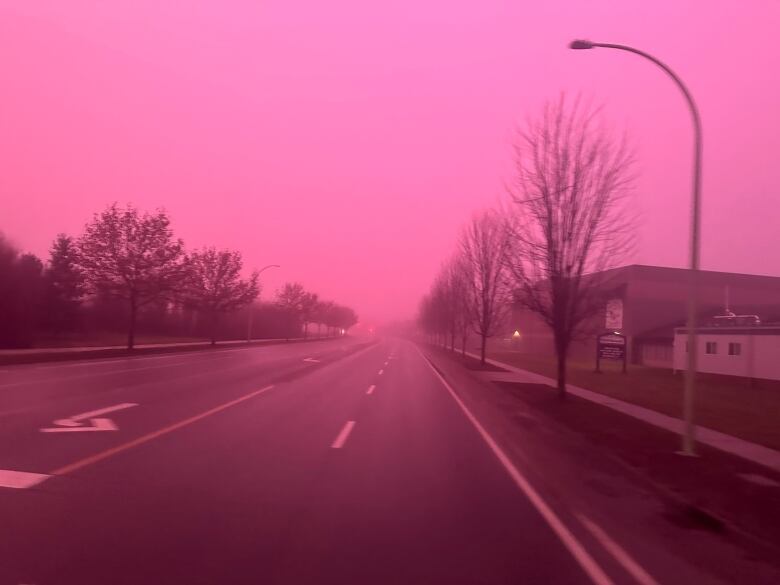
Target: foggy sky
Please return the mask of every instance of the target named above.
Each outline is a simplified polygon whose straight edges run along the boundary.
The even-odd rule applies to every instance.
[[[209,245],[240,249],[251,268],[277,262],[283,269],[264,273],[265,299],[285,280],[298,280],[321,295],[353,306],[365,321],[411,317],[441,261],[449,255],[459,228],[474,211],[500,201],[511,175],[511,140],[516,125],[561,91],[579,92],[605,106],[607,117],[634,140],[641,174],[634,197],[643,217],[636,262],[683,267],[687,259],[692,130],[683,98],[662,72],[635,56],[606,50],[568,51],[565,46],[574,37],[635,45],[663,59],[683,77],[700,105],[704,128],[702,268],[780,275],[776,250],[780,177],[780,50],[777,43],[780,3],[774,0],[742,2],[658,1],[651,2],[474,0],[470,2],[399,0],[394,2],[261,0],[220,2],[5,0],[0,6],[0,228],[22,249],[44,256],[56,232],[78,233],[92,214],[114,200],[152,209],[163,205],[172,215],[174,228],[190,247]]]

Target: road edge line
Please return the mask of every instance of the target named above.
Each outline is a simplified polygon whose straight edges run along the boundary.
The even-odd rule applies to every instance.
[[[463,402],[454,390],[419,348],[415,348],[435,375],[451,396],[488,446],[517,486],[528,499],[584,571],[596,585],[614,585],[612,581],[585,548],[511,461],[506,454]]]
[[[629,553],[609,536],[600,526],[583,514],[577,513],[576,515],[579,520],[584,526],[600,543],[605,550],[610,553],[615,560],[641,585],[660,585],[637,561],[635,561]]]

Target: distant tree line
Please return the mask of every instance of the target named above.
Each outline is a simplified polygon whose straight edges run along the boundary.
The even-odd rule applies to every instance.
[[[427,295],[422,300],[417,324],[431,340],[454,350],[458,343],[464,355],[469,334],[479,335],[481,363],[485,364],[487,339],[509,328],[507,316],[514,305],[535,313],[550,328],[557,358],[558,391],[562,397],[566,395],[566,363],[572,341],[589,334],[588,319],[604,307],[602,272],[621,264],[633,248],[635,217],[625,202],[633,182],[633,158],[625,139],[615,139],[605,128],[598,110],[585,106],[579,98],[570,102],[564,97],[546,104],[538,117],[530,119],[518,132],[515,144],[515,182],[509,186],[510,201],[503,209],[479,212],[462,231],[454,256],[442,266]]]
[[[286,284],[278,293],[275,302],[256,303],[260,288],[257,271],[244,278],[241,252],[207,247],[187,252],[181,239],[175,237],[166,211],[143,212],[130,205],[124,207],[114,204],[95,215],[78,238],[60,233],[53,241],[47,263],[31,254],[22,254],[0,233],[0,347],[17,348],[53,344],[99,343],[123,331],[128,348],[133,348],[139,330],[146,336],[171,339],[208,338],[214,343],[218,338],[238,339],[247,335],[247,320],[253,319],[256,337],[291,338],[309,335],[309,326],[316,323],[318,335],[343,334],[358,321],[353,310],[319,298],[296,283]]]

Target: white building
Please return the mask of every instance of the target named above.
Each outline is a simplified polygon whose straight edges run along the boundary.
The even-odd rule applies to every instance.
[[[762,379],[780,380],[780,326],[720,327],[700,327],[698,339],[697,371],[701,372]],[[687,362],[687,329],[678,327],[675,331],[673,350],[674,371],[685,371]]]

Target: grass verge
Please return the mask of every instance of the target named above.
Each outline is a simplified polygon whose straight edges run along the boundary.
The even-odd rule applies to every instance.
[[[751,384],[747,379],[701,373],[697,378],[696,413],[697,424],[776,449],[780,450],[780,381],[758,380]],[[603,373],[595,373],[593,362],[570,361],[568,372],[568,383],[679,418],[682,414],[683,375],[666,369],[631,365],[626,374],[622,374],[617,365],[607,364]],[[497,351],[490,354],[492,359],[553,378],[555,377],[555,359],[543,356],[535,356],[509,351]]]

